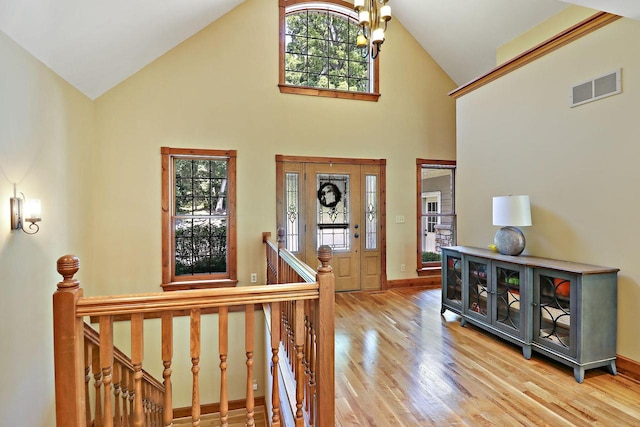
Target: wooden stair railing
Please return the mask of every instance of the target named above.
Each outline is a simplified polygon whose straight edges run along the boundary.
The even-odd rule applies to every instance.
[[[296,258],[293,254],[284,248],[284,229],[278,229],[278,245],[268,241],[269,233],[262,234],[265,245],[267,264],[267,284],[280,286],[287,283],[319,283],[319,305],[308,299],[302,304],[296,304],[290,301],[265,305],[266,322],[271,339],[272,363],[271,414],[271,425],[286,425],[284,409],[280,405],[280,391],[283,390],[289,404],[289,418],[294,420],[295,425],[328,426],[335,426],[335,387],[334,383],[335,327],[334,317],[335,293],[335,283],[332,269],[329,265],[332,250],[327,246],[322,246],[319,250],[318,258],[321,263],[317,273],[310,267]],[[279,381],[282,377],[282,388]],[[324,276],[331,280],[323,280]]]
[[[200,335],[201,314],[218,310],[218,320],[220,384],[220,417],[222,426],[226,426],[228,418],[227,369],[229,363],[236,363],[237,358],[228,358],[228,314],[231,307],[244,308],[246,319],[245,340],[246,390],[246,425],[254,425],[253,367],[254,305],[271,305],[271,314],[288,312],[286,316],[278,315],[270,319],[272,328],[283,332],[281,336],[293,337],[293,345],[289,349],[298,381],[295,404],[295,425],[334,426],[333,336],[334,278],[329,262],[331,255],[325,248],[320,253],[321,266],[314,282],[303,281],[275,286],[252,286],[99,297],[84,297],[80,283],[73,277],[79,268],[79,259],[71,254],[58,259],[58,272],[64,277],[53,296],[54,345],[57,425],[68,427],[105,426],[171,426],[173,418],[172,398],[173,318],[187,311],[190,317],[190,349],[192,380],[192,425],[200,425],[200,396],[199,375],[201,354]],[[143,367],[145,356],[143,325],[145,318],[162,318],[160,358],[163,366],[163,384],[146,377]],[[113,323],[115,317],[131,319],[131,361],[123,361],[120,352],[114,348]],[[100,327],[100,336],[89,334],[89,343],[85,345],[85,318],[97,319]],[[326,325],[326,331],[314,327],[314,346],[304,340],[310,333],[303,319],[304,313],[314,313],[309,325]],[[88,384],[92,374],[94,379],[95,403],[92,411],[89,402],[90,394]],[[306,370],[316,378],[314,389],[303,385]],[[278,361],[279,344],[274,350],[272,341],[272,360]],[[285,261],[295,264],[294,269],[300,269],[300,262],[293,258]],[[286,425],[274,416],[269,425]],[[279,409],[280,405],[277,393],[272,398]],[[284,335],[285,321],[290,332]],[[285,267],[278,271],[284,276]]]
[[[84,344],[86,424],[98,427],[103,425],[103,386],[102,375],[104,375],[100,365],[100,334],[89,325],[84,323]],[[133,426],[133,413],[130,402],[136,399],[133,387],[129,389],[129,380],[133,381],[135,368],[130,358],[114,346],[113,351],[113,369],[112,373],[113,397],[113,412],[114,425]],[[144,417],[148,425],[161,425],[165,390],[165,386],[147,372],[142,369],[142,397]],[[93,386],[95,391],[91,394],[91,377],[94,381]],[[94,395],[93,406],[90,398],[90,394]],[[108,412],[105,408],[104,413]]]

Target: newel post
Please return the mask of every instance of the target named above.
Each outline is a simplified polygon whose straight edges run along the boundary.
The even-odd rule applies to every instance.
[[[333,270],[329,263],[332,257],[332,252],[330,246],[322,245],[317,252],[321,265],[318,269],[317,278],[319,286],[319,297],[317,314],[317,374],[316,378],[317,384],[317,425],[321,427],[335,426],[335,375],[334,370],[335,356],[335,279]]]
[[[79,259],[73,255],[65,255],[57,260],[57,272],[63,276],[63,280],[57,284],[57,290],[53,295],[54,358],[55,374],[56,419],[58,426],[73,427],[86,427],[85,410],[84,351],[84,328],[82,318],[76,317],[76,304],[83,295],[79,282],[73,277],[79,268]]]

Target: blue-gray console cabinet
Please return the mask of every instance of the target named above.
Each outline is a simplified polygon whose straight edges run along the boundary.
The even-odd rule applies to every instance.
[[[618,269],[529,256],[511,256],[498,254],[488,250],[462,246],[442,248],[442,314],[447,309],[461,316],[461,324],[470,323],[522,347],[524,358],[529,359],[535,351],[573,368],[576,382],[583,383],[585,370],[605,366],[611,374],[616,374],[617,296],[617,277]]]

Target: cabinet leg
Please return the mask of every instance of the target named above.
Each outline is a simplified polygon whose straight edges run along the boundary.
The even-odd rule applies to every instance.
[[[466,320],[465,318],[461,318],[461,323],[460,323],[463,328],[466,324]]]
[[[524,358],[528,360],[531,358],[532,354],[532,350],[531,346],[524,346],[523,349],[522,348]]]
[[[441,315],[444,314],[445,310],[446,312],[446,307],[444,306],[442,306],[441,309]]]
[[[582,383],[584,380],[584,375],[585,371],[584,368],[580,367],[574,367],[574,375],[575,379],[578,383]]]
[[[615,360],[612,360],[609,365],[608,368],[609,373],[613,375],[617,375],[617,370],[615,362]]]

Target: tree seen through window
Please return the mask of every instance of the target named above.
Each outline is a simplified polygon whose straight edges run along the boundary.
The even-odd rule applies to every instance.
[[[371,92],[369,58],[363,58],[361,50],[355,44],[359,28],[356,21],[347,14],[325,9],[320,10],[307,9],[288,13],[285,18],[286,33],[285,46],[285,84],[357,92]]]
[[[175,275],[221,273],[227,271],[227,197],[226,193],[227,183],[227,159],[207,160],[176,158],[175,163],[175,270]]]

